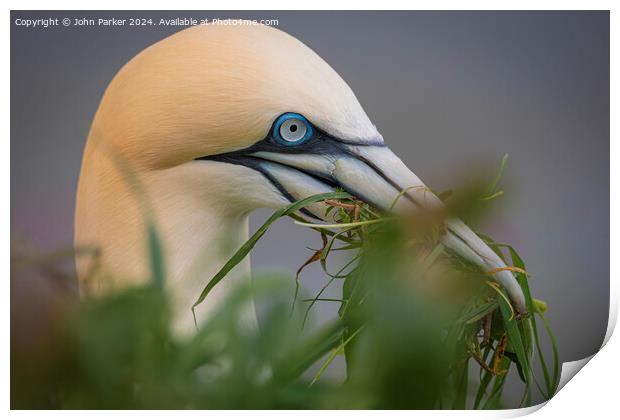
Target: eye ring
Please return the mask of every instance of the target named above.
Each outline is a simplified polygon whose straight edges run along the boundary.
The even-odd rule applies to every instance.
[[[298,145],[305,142],[311,138],[313,134],[313,128],[307,119],[299,114],[290,112],[282,115],[275,121],[273,132],[273,136],[279,144],[290,146]]]

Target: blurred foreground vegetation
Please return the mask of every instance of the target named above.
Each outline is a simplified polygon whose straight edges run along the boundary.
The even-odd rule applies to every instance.
[[[295,277],[256,274],[252,287],[239,288],[192,337],[182,339],[172,334],[169,302],[161,272],[162,262],[155,228],[148,226],[153,277],[148,284],[104,297],[66,300],[44,344],[30,348],[11,345],[11,408],[119,408],[320,409],[423,409],[508,408],[501,401],[509,372],[518,374],[522,389],[521,406],[531,405],[534,390],[547,399],[554,394],[559,378],[557,348],[543,315],[545,304],[531,297],[525,265],[513,247],[483,237],[514,272],[527,298],[528,314],[517,316],[502,288],[489,277],[439,244],[444,215],[430,214],[399,218],[384,215],[343,192],[311,197],[276,212],[207,286],[195,304],[199,304],[234,265],[243,259],[275,220],[287,215],[321,235],[323,246],[312,253]],[[323,300],[322,292],[311,299],[301,299],[297,289],[292,297],[290,284],[298,280],[304,265],[318,263],[326,272],[326,287],[337,281],[342,287],[339,316],[323,326],[311,326],[308,316],[316,302]],[[56,259],[68,259],[62,253],[45,259],[13,259],[12,282],[24,270],[34,270],[48,282],[68,281],[51,268]],[[336,225],[316,225],[298,216],[298,209],[318,201],[325,202]],[[241,321],[250,299],[268,302],[258,330],[249,328]],[[334,359],[345,357],[347,378],[334,379],[323,376]],[[339,250],[352,255],[338,272],[329,272],[327,260]],[[540,339],[552,340],[553,358],[550,364],[541,352]],[[458,212],[473,209],[456,200]]]

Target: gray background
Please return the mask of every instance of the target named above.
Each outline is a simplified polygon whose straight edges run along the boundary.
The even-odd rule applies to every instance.
[[[28,29],[13,25],[16,17],[192,17],[279,18],[279,28],[299,38],[325,59],[348,82],[392,149],[430,186],[438,191],[466,183],[480,170],[491,178],[503,153],[510,154],[499,211],[481,229],[517,247],[533,275],[531,284],[534,294],[550,303],[548,317],[558,338],[562,361],[582,358],[599,349],[606,328],[609,298],[609,20],[608,12],[138,12],[13,12],[11,18],[11,221],[13,238],[25,238],[41,251],[71,245],[74,199],[82,150],[94,112],[107,84],[122,65],[142,49],[182,28],[167,27],[67,28]],[[321,243],[318,238],[284,220],[275,225],[252,255],[254,269],[281,267],[293,272],[308,256],[307,246]],[[324,283],[317,269],[311,267],[303,277],[304,287],[312,294]],[[335,304],[319,303],[320,319],[335,314]],[[252,228],[256,228],[270,212],[261,210],[252,216]],[[338,286],[329,292],[338,295]]]

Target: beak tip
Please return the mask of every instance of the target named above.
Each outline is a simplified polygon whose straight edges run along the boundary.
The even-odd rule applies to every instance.
[[[506,290],[517,315],[522,317],[527,315],[527,307],[524,294],[520,284],[511,272],[507,270],[499,271],[493,275]]]

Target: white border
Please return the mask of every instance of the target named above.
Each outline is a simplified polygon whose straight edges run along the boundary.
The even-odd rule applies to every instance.
[[[333,0],[298,1],[264,0],[259,3],[266,10],[332,10],[349,9],[351,5],[365,10],[394,9],[441,10],[464,10],[464,5],[470,10],[611,10],[611,140],[610,148],[611,162],[618,163],[618,145],[617,102],[619,95],[617,80],[618,67],[618,9],[613,1],[534,1],[530,0],[497,2],[489,1],[469,1],[411,2],[387,0],[377,1],[360,1],[336,4]],[[618,280],[620,273],[620,266],[611,264],[610,258],[611,281],[610,292],[610,317],[603,351],[595,355],[578,379],[572,381],[548,403],[545,409],[536,412],[533,416],[540,419],[549,418],[599,417],[604,418],[617,411],[617,381],[620,376],[620,365],[615,356],[620,354],[620,341],[617,336],[611,337],[618,315]],[[2,38],[4,64],[1,70],[7,85],[9,77],[10,37],[10,9],[18,10],[129,10],[133,9],[160,10],[257,10],[257,4],[248,0],[210,2],[177,0],[173,2],[151,1],[132,2],[115,0],[83,2],[73,1],[56,1],[52,8],[48,2],[38,0],[25,2],[8,1]],[[391,411],[388,415],[403,418],[418,415],[428,418],[494,418],[519,416],[535,411],[535,408],[495,412],[477,412],[471,411],[453,412],[431,411],[420,413]],[[2,104],[5,137],[0,155],[3,177],[1,185],[2,196],[10,198],[10,95],[5,94]],[[238,416],[268,416],[273,419],[283,419],[290,420],[290,416],[311,418],[318,413],[297,411],[239,412],[234,411],[209,413],[195,412],[175,412],[175,415],[186,416],[214,415],[220,418],[230,418]],[[10,226],[9,207],[4,205],[0,208],[3,213],[1,229],[5,239],[2,243],[2,271],[6,274],[4,279],[9,279],[10,255]],[[4,365],[4,379],[1,383],[3,407],[9,408],[9,348],[6,344],[1,347]],[[87,415],[96,418],[108,417],[109,413],[92,411],[86,413],[79,411],[66,412],[44,412],[45,417],[62,418]],[[611,215],[619,214],[617,192],[618,171],[612,163],[611,170]],[[321,412],[321,416],[339,418],[343,415],[363,419],[383,414],[375,411],[355,412]],[[153,411],[115,412],[115,416],[161,418],[171,413]],[[5,281],[5,289],[3,294],[5,315],[3,321],[8,344],[9,330],[9,282]],[[618,236],[619,228],[615,218],[611,218],[611,238]],[[619,247],[612,241],[609,255],[618,255]],[[11,412],[14,417],[32,416],[34,412]],[[8,93],[10,87],[5,85]]]

